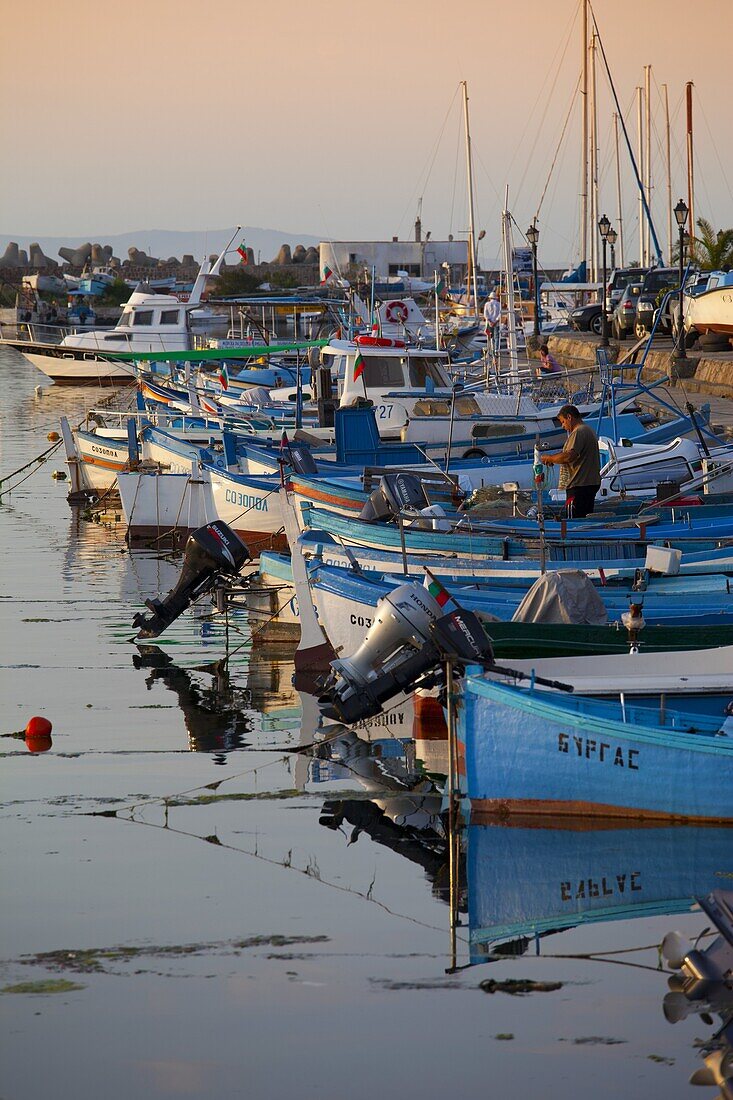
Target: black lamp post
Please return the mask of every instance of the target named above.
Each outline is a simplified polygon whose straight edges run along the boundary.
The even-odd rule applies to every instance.
[[[598,227],[602,240],[602,332],[601,347],[609,347],[608,330],[608,320],[606,302],[607,256],[606,250],[607,246],[608,236],[611,229],[611,223],[606,214],[604,214],[598,223]]]
[[[675,216],[679,229],[679,304],[680,316],[678,359],[686,359],[686,335],[684,325],[684,299],[683,290],[684,268],[685,234],[685,227],[689,213],[688,208],[683,199],[680,199],[674,209]]]
[[[526,237],[531,247],[532,251],[533,282],[534,288],[534,336],[538,337],[540,333],[539,296],[538,279],[537,250],[537,245],[539,236],[539,232],[534,222],[526,232]]]

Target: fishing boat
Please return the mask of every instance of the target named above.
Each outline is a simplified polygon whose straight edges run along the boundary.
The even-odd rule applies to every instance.
[[[467,795],[477,819],[523,814],[557,821],[565,816],[701,822],[733,821],[733,742],[726,713],[732,694],[733,648],[667,654],[662,664],[652,656],[561,659],[542,663],[562,678],[565,666],[575,693],[571,695],[517,686],[470,671],[464,679],[457,734],[465,749]],[[583,663],[607,661],[603,671],[595,676],[582,671]]]

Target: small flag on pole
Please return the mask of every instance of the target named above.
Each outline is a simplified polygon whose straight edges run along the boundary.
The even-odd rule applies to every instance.
[[[444,277],[440,276],[436,278],[435,293],[438,297],[442,296],[445,290],[445,282]],[[437,271],[436,274],[437,277]]]
[[[289,449],[289,441],[286,430],[287,429],[283,428],[281,436],[280,445],[280,454],[287,449]]]
[[[242,265],[246,266],[248,263],[248,254],[246,246],[244,239],[238,247],[237,251],[241,258]]]
[[[323,268],[322,276],[320,285],[325,285],[333,274],[332,269],[326,263]]]
[[[441,608],[452,599],[451,595],[427,568],[425,568],[425,575],[424,586]]]
[[[226,364],[222,364],[219,369],[218,378],[219,382],[221,386],[224,390],[228,389],[229,381],[228,370]]]
[[[357,352],[354,363],[354,381],[357,381],[363,373],[364,369],[364,359],[359,350]]]

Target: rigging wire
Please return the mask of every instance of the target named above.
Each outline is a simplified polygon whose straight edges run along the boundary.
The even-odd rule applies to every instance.
[[[446,112],[437,137],[425,165],[417,177],[417,182],[406,204],[398,223],[398,233],[403,229],[409,211],[414,205],[416,196],[424,193],[430,179],[448,121],[450,115],[454,108],[460,85],[456,89]]]

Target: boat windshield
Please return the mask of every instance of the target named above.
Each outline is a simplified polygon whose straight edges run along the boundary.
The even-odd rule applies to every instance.
[[[364,369],[363,373],[364,385],[368,388],[372,387],[377,388],[387,386],[399,386],[404,384],[404,362],[402,358],[368,354],[363,356]]]
[[[427,379],[429,378],[435,385],[444,387],[450,384],[447,379],[441,365],[437,360],[424,357],[411,357],[409,359],[409,381],[411,386],[417,388],[424,388]]]

